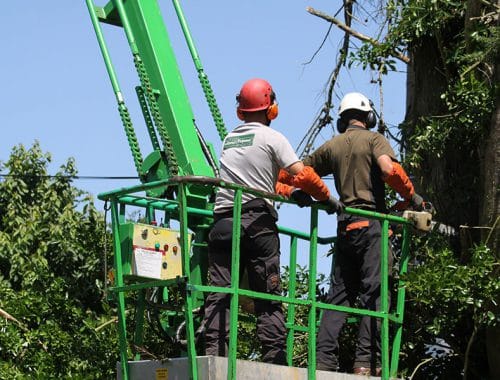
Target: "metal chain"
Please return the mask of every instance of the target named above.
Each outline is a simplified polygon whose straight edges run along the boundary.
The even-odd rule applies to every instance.
[[[137,95],[146,125],[150,138],[152,143],[153,149],[160,151],[161,149],[156,133],[154,126],[148,106],[147,100],[145,96],[143,88],[140,86],[136,86],[135,90]]]
[[[142,166],[143,160],[136,134],[135,133],[131,119],[128,109],[124,103],[119,103],[118,108],[119,112],[125,131],[130,148],[132,153],[135,166],[138,174],[141,179],[143,179]]]
[[[152,86],[148,75],[147,74],[144,64],[138,54],[134,54],[134,61],[140,80],[142,86],[145,91],[148,100],[149,106],[153,119],[162,141],[169,165],[169,170],[172,175],[178,175],[178,164],[170,137],[167,132],[163,122]]]
[[[222,142],[227,134],[227,130],[225,127],[221,113],[216,102],[215,96],[214,94],[207,76],[201,69],[198,74],[199,79],[209,107],[211,113],[221,140]]]

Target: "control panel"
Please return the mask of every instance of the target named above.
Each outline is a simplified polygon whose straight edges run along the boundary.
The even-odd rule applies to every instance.
[[[148,278],[165,280],[172,279],[182,275],[182,257],[180,237],[180,232],[175,230],[157,226],[137,223],[128,223],[122,226],[122,242],[123,270],[125,275],[131,275]],[[191,240],[191,233],[188,237],[188,245]]]

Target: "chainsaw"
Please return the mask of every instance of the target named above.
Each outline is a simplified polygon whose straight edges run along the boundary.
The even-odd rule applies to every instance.
[[[434,210],[433,205],[429,202],[423,202],[423,208],[421,211],[409,210],[404,210],[402,216],[405,219],[411,222],[413,226],[417,231],[424,232],[429,232],[432,228],[433,224],[432,221],[432,217]]]

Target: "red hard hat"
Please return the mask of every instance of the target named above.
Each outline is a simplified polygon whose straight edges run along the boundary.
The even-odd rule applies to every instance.
[[[271,86],[270,83],[262,79],[251,79],[244,83],[237,97],[238,105],[238,111],[251,112],[268,109],[274,102],[275,95]]]

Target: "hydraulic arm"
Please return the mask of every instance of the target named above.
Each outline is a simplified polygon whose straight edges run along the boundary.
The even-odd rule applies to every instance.
[[[86,0],[94,27],[116,97],[120,114],[138,173],[143,183],[170,178],[175,175],[196,175],[212,177],[217,173],[217,166],[211,145],[205,142],[195,124],[193,113],[158,4],[156,0],[111,0],[103,7],[94,6],[92,0]],[[136,90],[152,145],[153,151],[143,159],[136,135],[104,39],[100,22],[123,27],[130,48],[140,84]],[[192,42],[186,23],[178,2],[173,1],[202,86],[221,138],[226,134],[223,123],[207,78],[203,71],[200,60]],[[189,189],[188,199],[200,207],[200,201],[197,197],[205,198],[207,189],[194,187]],[[157,190],[150,195],[160,196]]]

